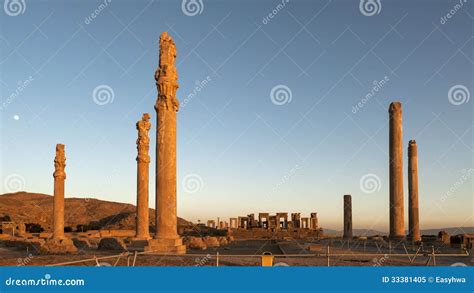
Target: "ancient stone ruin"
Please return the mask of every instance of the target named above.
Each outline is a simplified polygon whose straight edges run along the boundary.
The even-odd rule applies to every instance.
[[[52,238],[47,239],[45,243],[41,247],[40,251],[45,254],[74,253],[78,251],[73,242],[70,238],[66,238],[64,232],[64,205],[65,183],[66,176],[65,169],[66,164],[65,147],[63,144],[56,144],[56,156],[54,161],[55,171],[53,175],[54,179],[54,202],[53,215],[54,213],[53,222],[53,233]]]
[[[176,54],[176,48],[173,40],[165,31],[160,37],[160,53],[159,66],[155,74],[155,78],[158,91],[158,97],[155,104],[156,115],[157,119],[156,130],[156,171],[155,175],[156,185],[156,233],[153,239],[148,240],[148,244],[145,248],[146,251],[150,251],[168,253],[186,253],[186,248],[177,232],[177,200],[176,165],[176,114],[179,108],[179,103],[176,97],[176,93],[178,86],[178,77],[175,64]]]
[[[228,234],[238,239],[274,239],[291,237],[295,238],[316,237],[322,237],[323,231],[318,225],[317,213],[311,213],[311,217],[302,218],[300,213],[291,213],[291,220],[288,219],[288,213],[279,212],[274,215],[270,215],[270,213],[259,213],[257,218],[255,218],[255,214],[250,214],[246,216],[241,216],[229,219],[229,225],[223,227],[219,226],[218,228],[227,230]],[[216,228],[214,219],[212,220],[208,220],[206,225],[210,228]]]

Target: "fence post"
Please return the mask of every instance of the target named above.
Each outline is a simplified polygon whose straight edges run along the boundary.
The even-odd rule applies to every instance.
[[[135,250],[134,255],[132,266],[134,267],[136,262],[137,256],[137,250],[136,252]]]
[[[330,248],[328,243],[327,248],[327,252],[326,250],[327,254],[326,252],[327,256],[327,265],[329,268],[330,264],[330,255],[329,257],[330,253]]]
[[[217,252],[216,255],[216,265],[218,268],[219,264],[219,252]]]

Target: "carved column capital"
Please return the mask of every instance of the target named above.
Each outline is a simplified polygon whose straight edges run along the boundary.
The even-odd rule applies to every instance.
[[[148,113],[144,113],[141,120],[136,123],[136,128],[138,131],[138,137],[136,142],[138,154],[137,159],[138,162],[150,163],[149,148],[150,141],[149,136],[149,130],[151,129],[150,116]]]
[[[175,65],[176,55],[176,47],[172,38],[165,32],[160,37],[160,41],[159,45],[160,49],[159,55],[160,59],[158,68],[155,73],[155,78],[158,91],[158,95],[155,106],[156,112],[160,109],[172,110],[176,112],[179,110],[179,102],[176,97],[176,92],[179,86],[177,70]]]
[[[65,148],[64,144],[57,144],[56,147],[56,154],[54,162],[55,166],[55,172],[53,173],[53,177],[56,178],[61,178],[65,179],[66,178],[65,167],[66,165]]]

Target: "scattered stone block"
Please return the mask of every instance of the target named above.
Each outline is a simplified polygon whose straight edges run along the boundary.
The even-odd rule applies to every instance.
[[[229,243],[227,239],[227,237],[217,237],[218,241],[220,246],[224,246],[229,244]]]
[[[72,240],[75,246],[80,249],[87,249],[92,247],[92,246],[88,240],[89,239],[79,238],[73,238]]]
[[[98,248],[100,250],[111,250],[126,251],[127,249],[125,243],[120,239],[118,238],[108,237],[106,238],[102,238],[99,243]]]
[[[220,245],[218,240],[217,237],[216,237],[207,236],[203,238],[204,243],[208,246],[206,247],[219,247]]]
[[[58,239],[52,238],[47,240],[46,240],[39,250],[41,254],[67,254],[76,253],[77,249],[72,240],[67,238],[62,239]]]
[[[188,249],[198,249],[203,250],[207,249],[207,245],[206,244],[201,237],[187,237],[184,239],[184,243]]]

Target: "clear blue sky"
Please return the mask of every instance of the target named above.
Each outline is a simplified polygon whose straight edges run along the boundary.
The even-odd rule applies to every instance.
[[[388,104],[397,100],[403,103],[405,178],[407,173],[406,148],[410,139],[416,139],[419,149],[419,172],[421,228],[456,226],[473,226],[473,101],[466,99],[474,93],[473,0],[457,6],[458,1],[378,1],[374,14],[359,5],[359,1],[290,1],[278,6],[282,1],[197,1],[197,12],[177,1],[110,1],[105,5],[100,1],[25,1],[17,11],[5,6],[1,14],[1,192],[23,190],[52,194],[55,143],[66,144],[67,197],[95,197],[105,200],[135,203],[136,175],[136,122],[144,111],[151,113],[154,125],[156,92],[154,73],[158,63],[157,41],[161,32],[168,31],[176,42],[179,80],[178,98],[184,106],[178,113],[178,216],[195,221],[265,212],[301,212],[304,217],[316,211],[324,228],[342,229],[342,196],[352,193],[354,228],[372,228],[386,231],[388,227]],[[113,90],[113,99],[94,101],[92,92],[103,84]],[[281,84],[292,92],[281,100],[271,98],[272,89]],[[384,83],[358,110],[353,108],[383,79]],[[360,188],[364,178],[375,179],[376,189]],[[154,184],[150,181],[150,206],[154,207]],[[154,143],[154,126],[151,135]]]

